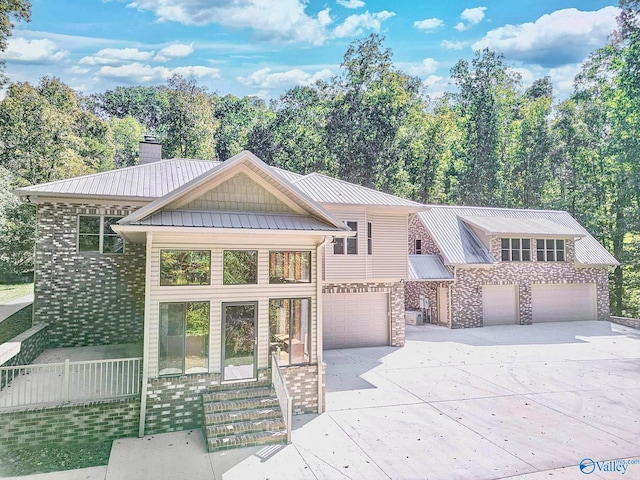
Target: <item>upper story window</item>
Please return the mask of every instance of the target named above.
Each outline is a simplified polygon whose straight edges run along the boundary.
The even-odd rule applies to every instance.
[[[346,249],[345,246],[345,238],[335,238],[334,249],[334,254],[341,254],[358,255],[358,222],[347,221],[346,223],[349,228],[357,234],[353,237],[346,237]]]
[[[367,251],[368,255],[372,255],[373,246],[372,243],[372,223],[368,221],[367,226]]]
[[[210,251],[182,250],[160,250],[160,286],[167,286],[190,285],[210,285],[210,277],[211,255]]]
[[[301,251],[297,252],[291,251],[271,251],[269,259],[269,283],[309,283],[311,280],[310,270],[311,262],[311,251]]]
[[[536,239],[537,261],[544,261],[548,262],[559,261],[557,262],[565,261],[565,241],[561,239]]]
[[[501,259],[506,262],[521,261],[531,261],[531,240],[526,238],[522,239],[518,238],[501,238]]]
[[[416,239],[414,242],[414,246],[415,254],[417,255],[421,255],[422,253],[422,243],[421,239]]]
[[[255,250],[225,250],[223,254],[223,285],[257,284],[258,270],[258,252]]]
[[[98,216],[80,215],[78,222],[78,252],[91,252],[109,254],[120,254],[124,253],[124,241],[117,233],[112,230],[111,226],[123,217]]]

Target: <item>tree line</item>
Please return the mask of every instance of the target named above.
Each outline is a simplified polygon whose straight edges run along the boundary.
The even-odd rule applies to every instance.
[[[293,88],[268,103],[256,97],[238,97],[209,92],[194,79],[175,75],[165,85],[119,87],[87,97],[54,78],[42,78],[39,84],[11,83],[0,106],[0,239],[0,272],[16,274],[32,269],[33,212],[9,193],[12,188],[137,164],[138,142],[144,133],[155,134],[163,145],[163,157],[197,158],[223,161],[246,148],[269,164],[303,174],[316,171],[425,203],[567,210],[623,264],[611,274],[611,305],[613,314],[635,316],[640,315],[640,163],[640,39],[639,0],[622,0],[618,27],[609,44],[591,54],[576,77],[573,95],[557,103],[549,77],[542,77],[525,89],[519,76],[511,70],[501,54],[487,49],[476,51],[471,61],[459,60],[451,70],[451,81],[457,89],[439,98],[431,98],[421,81],[396,68],[382,37],[375,35],[353,42],[346,51],[339,74],[331,80]]]

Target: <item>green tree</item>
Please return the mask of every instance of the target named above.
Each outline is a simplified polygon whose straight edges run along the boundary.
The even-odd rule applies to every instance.
[[[220,122],[214,134],[217,159],[223,161],[247,148],[250,134],[256,126],[264,123],[269,116],[265,102],[257,97],[247,97],[239,98],[232,95],[226,95],[216,100],[214,108],[214,117]]]
[[[13,21],[24,21],[29,22],[31,17],[31,2],[27,0],[2,0],[0,3],[0,51],[5,51],[7,47],[8,37],[11,36],[14,26]],[[6,83],[6,78],[4,71],[5,62],[0,60],[0,84]]]
[[[112,117],[109,123],[113,134],[114,148],[114,158],[113,160],[115,168],[122,168],[137,165],[139,161],[139,143],[143,137],[145,130],[144,126],[137,121],[134,117],[128,115],[121,119],[117,117]]]

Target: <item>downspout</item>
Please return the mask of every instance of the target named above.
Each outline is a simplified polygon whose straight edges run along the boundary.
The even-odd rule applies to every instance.
[[[142,378],[141,399],[139,429],[139,437],[143,437],[145,430],[147,395],[147,389],[149,365],[149,349],[150,327],[149,323],[150,317],[150,294],[151,272],[151,256],[153,236],[153,232],[149,231],[146,238],[145,273],[145,296],[144,319],[143,361]]]
[[[318,414],[323,413],[322,395],[323,391],[322,378],[323,329],[322,300],[323,275],[322,266],[324,254],[323,250],[332,237],[326,235],[323,241],[317,246],[316,253],[316,308],[317,352],[317,363],[318,369],[317,382]]]

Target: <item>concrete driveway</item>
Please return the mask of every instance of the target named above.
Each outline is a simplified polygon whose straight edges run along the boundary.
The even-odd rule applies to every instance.
[[[504,326],[454,331],[434,326],[407,327],[406,348],[387,347],[325,351],[327,367],[327,414],[294,417],[293,444],[251,448],[207,454],[200,431],[183,432],[115,441],[108,467],[76,472],[84,478],[115,480],[147,478],[223,479],[494,479],[512,477],[528,479],[640,478],[640,331],[604,322],[576,322],[521,326]],[[638,461],[629,465],[608,461],[616,459]],[[584,461],[585,475],[578,466],[584,458],[594,462]]]

